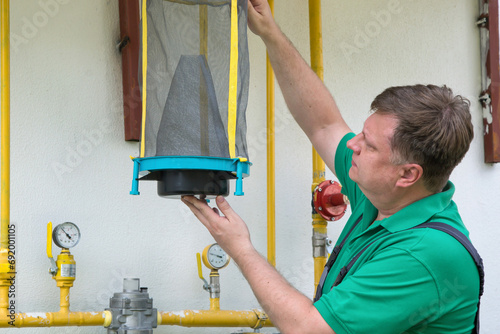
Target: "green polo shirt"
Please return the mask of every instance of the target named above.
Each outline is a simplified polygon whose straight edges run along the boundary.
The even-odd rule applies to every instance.
[[[472,330],[478,301],[479,287],[479,276],[473,260],[466,249],[455,239],[446,233],[429,228],[408,230],[427,221],[447,223],[468,236],[468,232],[462,222],[456,205],[452,200],[454,186],[450,181],[443,191],[418,201],[404,208],[388,218],[374,222],[378,211],[348,176],[352,158],[352,151],[346,147],[346,142],[353,137],[352,133],[345,136],[340,143],[336,153],[335,166],[338,178],[343,186],[342,191],[351,201],[352,214],[339,238],[339,244],[358,218],[363,214],[363,219],[350,235],[325,281],[322,298],[314,304],[324,319],[337,334],[350,333],[468,333]],[[379,239],[365,251],[339,285],[332,288],[339,271],[365,246],[375,239]]]

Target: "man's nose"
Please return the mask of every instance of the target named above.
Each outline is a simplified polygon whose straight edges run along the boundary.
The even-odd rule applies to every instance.
[[[356,154],[359,154],[360,152],[359,138],[359,134],[357,135],[346,143],[346,145],[349,149],[354,150],[352,151]]]

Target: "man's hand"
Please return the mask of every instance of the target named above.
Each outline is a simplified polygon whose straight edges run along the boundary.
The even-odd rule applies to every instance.
[[[243,220],[237,215],[226,200],[221,196],[216,197],[216,202],[219,209],[215,208],[211,209],[203,198],[199,199],[193,196],[183,196],[182,200],[200,221],[208,230],[214,238],[217,243],[237,262],[239,257],[250,251],[254,251],[247,226]],[[219,215],[219,210],[223,215]]]
[[[248,0],[248,25],[251,31],[257,35],[261,36],[263,38],[272,31],[272,29],[277,27],[267,0]]]
[[[209,231],[217,242],[234,260],[249,283],[257,298],[275,326],[280,329],[282,333],[319,334],[335,334],[321,316],[310,300],[290,285],[255,249],[251,244],[248,228],[241,218],[235,213],[225,199],[221,196],[216,197],[216,202],[219,209],[209,207],[203,197],[199,200],[193,196],[183,196],[182,200]],[[223,215],[219,215],[219,210]]]

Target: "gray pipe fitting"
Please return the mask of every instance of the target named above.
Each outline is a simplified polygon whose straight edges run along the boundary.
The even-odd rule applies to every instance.
[[[323,233],[321,233],[315,230],[313,230],[312,242],[313,250],[313,256],[314,258],[321,257],[326,257],[328,256],[326,248],[326,243],[327,235]]]
[[[111,311],[112,315],[112,322],[108,329],[108,334],[153,334],[153,328],[157,328],[157,309],[153,308],[153,300],[150,298],[146,287],[140,287],[140,282],[138,278],[125,278],[123,284],[123,292],[115,293],[110,300],[110,306],[107,310]]]

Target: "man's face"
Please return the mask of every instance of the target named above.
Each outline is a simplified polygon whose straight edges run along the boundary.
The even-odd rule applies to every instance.
[[[399,168],[391,162],[391,151],[390,144],[393,134],[398,122],[394,116],[375,113],[369,116],[364,124],[362,132],[347,142],[347,147],[353,150],[352,166],[349,171],[350,178],[359,185],[360,189],[369,197],[383,195],[389,195],[394,188],[398,177],[398,172]]]

